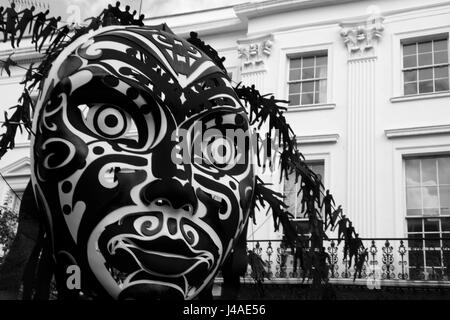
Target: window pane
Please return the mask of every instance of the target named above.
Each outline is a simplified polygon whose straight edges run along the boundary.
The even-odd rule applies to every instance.
[[[423,81],[419,82],[419,93],[422,93],[433,92],[433,81]]]
[[[306,219],[306,221],[296,221],[295,223],[295,227],[298,234],[300,234],[304,235],[309,234],[310,230],[309,229],[309,223]]]
[[[318,66],[320,67],[316,67],[316,72],[315,77],[318,78],[326,78],[327,76],[327,66]]]
[[[314,92],[314,82],[312,81],[308,81],[310,82],[303,82],[302,85],[301,92],[304,93]]]
[[[316,66],[326,66],[327,64],[327,56],[320,56],[316,57]]]
[[[290,70],[289,77],[289,81],[291,81],[300,80],[301,74],[301,70],[299,69],[295,69],[297,70]]]
[[[409,83],[404,85],[404,94],[406,95],[417,94],[417,83],[413,82],[415,83]]]
[[[409,252],[408,259],[409,257],[409,265],[412,267],[418,268],[423,267],[424,263],[423,251],[412,251],[414,252]],[[415,271],[411,270],[411,275],[410,275],[412,279],[418,278],[419,277],[412,274],[415,274]]]
[[[408,218],[407,223],[408,232],[422,232],[422,219],[409,219]]]
[[[433,267],[441,266],[441,254],[440,250],[428,250],[424,253],[426,253],[426,265],[429,266],[435,266]],[[437,248],[436,246],[435,248]]]
[[[303,68],[302,71],[302,79],[310,79],[314,78],[314,68]]]
[[[426,233],[424,234],[425,242],[425,247],[440,247],[440,234],[438,233]]]
[[[295,190],[295,176],[292,174],[290,174],[287,179],[284,180],[284,191],[287,192],[294,192]]]
[[[436,219],[424,219],[424,228],[425,232],[430,232],[435,231],[439,232],[440,231],[439,222],[440,221],[437,217]]]
[[[295,213],[295,218],[303,218],[304,216],[304,214],[302,214],[301,197],[298,197],[297,200],[297,207]]]
[[[404,74],[404,82],[412,82],[417,81],[417,70],[412,70],[410,71],[405,71]]]
[[[287,209],[291,212],[293,212],[295,208],[295,199],[296,193],[293,191],[287,191],[285,188],[285,198],[286,204],[289,208]]]
[[[416,159],[412,160],[405,160],[406,180],[407,187],[408,186],[418,186],[420,183],[420,160]]]
[[[450,184],[450,158],[448,157],[442,157],[438,159],[439,179],[439,184]]]
[[[290,66],[291,70],[293,68],[301,68],[301,59],[299,58],[297,59],[291,59],[290,62]]]
[[[437,187],[422,187],[423,205],[424,208],[434,209],[439,207],[437,192]],[[433,215],[434,211],[429,211],[431,213],[428,213]],[[424,209],[424,215],[426,214]]]
[[[304,94],[300,95],[302,96],[301,100],[301,104],[304,105],[312,104],[313,102],[313,93],[306,93],[308,94]]]
[[[403,48],[403,55],[413,55],[417,53],[417,48],[416,43],[412,43],[414,44],[404,45]]]
[[[319,83],[317,84],[316,82],[316,91],[318,87],[318,90],[320,95],[320,99],[319,99],[321,103],[325,103],[327,99],[327,80],[321,80],[317,82]]]
[[[314,57],[306,57],[308,58],[303,58],[303,68],[307,67],[311,67],[314,66]]]
[[[432,54],[430,53],[426,53],[424,54],[419,54],[418,56],[419,66],[424,66],[433,64],[432,63]]]
[[[421,199],[421,195],[420,188],[407,188],[406,201],[407,199],[407,215],[421,215],[421,210],[420,210],[422,206]]]
[[[415,248],[416,249],[420,249],[423,248],[423,241],[421,238],[424,236],[421,234],[408,234],[408,244],[410,248],[413,252]]]
[[[442,231],[450,231],[450,218],[442,218],[441,221],[442,226],[440,227],[442,227]],[[450,235],[445,236],[449,238],[450,238]]]
[[[296,83],[294,84],[289,84],[289,94],[300,93],[300,83]]]
[[[310,164],[307,166],[315,173],[321,177],[325,176],[324,175],[324,164],[322,163],[316,163],[318,162]],[[323,183],[323,178],[321,180]]]
[[[439,51],[448,50],[448,45],[447,40],[440,40],[438,41],[434,41],[434,51]]]
[[[448,62],[448,52],[444,51],[440,51],[442,52],[435,52],[434,55],[434,62],[435,64],[446,63]]]
[[[420,53],[431,52],[432,50],[432,43],[433,42],[430,41],[426,42],[418,43],[418,52]]]
[[[439,79],[435,80],[435,85],[436,91],[448,91],[449,89],[449,80],[448,78],[446,79]]]
[[[425,68],[427,69],[423,69],[419,70],[419,80],[426,80],[433,79],[433,68]]]
[[[441,215],[450,215],[450,186],[442,186],[439,188],[440,196],[440,201]]]
[[[416,67],[417,65],[417,57],[415,56],[405,56],[403,60],[403,67],[406,68]]]
[[[421,161],[422,175],[422,184],[425,185],[437,185],[437,169],[436,165],[437,163],[436,159],[424,159]]]
[[[438,216],[439,214],[439,209],[437,208],[424,208],[423,211],[423,215],[426,216]]]
[[[447,78],[449,77],[449,73],[448,66],[444,66],[446,67],[435,67],[435,78]]]
[[[320,94],[317,90],[314,94],[314,104],[317,104],[321,103],[320,98]]]
[[[293,106],[298,105],[300,105],[300,95],[289,95],[289,101],[290,101],[289,105]]]

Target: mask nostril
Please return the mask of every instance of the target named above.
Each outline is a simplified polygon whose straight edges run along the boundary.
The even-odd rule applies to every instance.
[[[193,206],[188,204],[183,206],[182,205],[182,209],[186,212],[191,213],[193,213]]]

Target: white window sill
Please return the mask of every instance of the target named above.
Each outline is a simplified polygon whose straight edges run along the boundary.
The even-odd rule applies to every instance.
[[[288,106],[286,112],[296,112],[311,111],[320,110],[333,109],[337,106],[336,105],[335,103],[330,103],[326,104],[316,104],[297,106]]]
[[[404,96],[394,97],[390,99],[390,102],[393,103],[409,101],[423,100],[428,99],[434,99],[439,98],[450,97],[450,91],[445,91],[441,92],[435,93],[430,93],[414,95]]]

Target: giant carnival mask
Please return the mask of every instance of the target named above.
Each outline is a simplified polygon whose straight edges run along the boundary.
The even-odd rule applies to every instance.
[[[235,244],[248,219],[254,185],[248,118],[227,77],[202,51],[161,27],[115,27],[104,28],[75,40],[60,53],[42,85],[33,123],[35,135],[32,139],[32,183],[39,207],[46,212],[53,252],[61,272],[70,265],[77,265],[81,271],[82,291],[118,299],[151,297],[192,299],[212,280]],[[245,147],[225,135],[226,130],[239,130],[245,132]],[[206,140],[202,133],[212,128],[219,133]],[[217,155],[228,155],[226,162],[213,158]]]

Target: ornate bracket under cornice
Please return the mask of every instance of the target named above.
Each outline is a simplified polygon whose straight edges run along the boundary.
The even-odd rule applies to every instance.
[[[382,33],[384,29],[383,22],[384,18],[380,16],[372,17],[362,21],[340,23],[341,29],[340,33],[343,38],[351,58],[362,58],[370,55],[374,55],[374,48],[378,40],[382,37]]]
[[[272,51],[273,41],[273,35],[269,35],[260,37],[241,40],[238,40],[238,56],[242,62],[242,72],[251,71],[261,71],[264,67],[265,62],[270,56]]]

